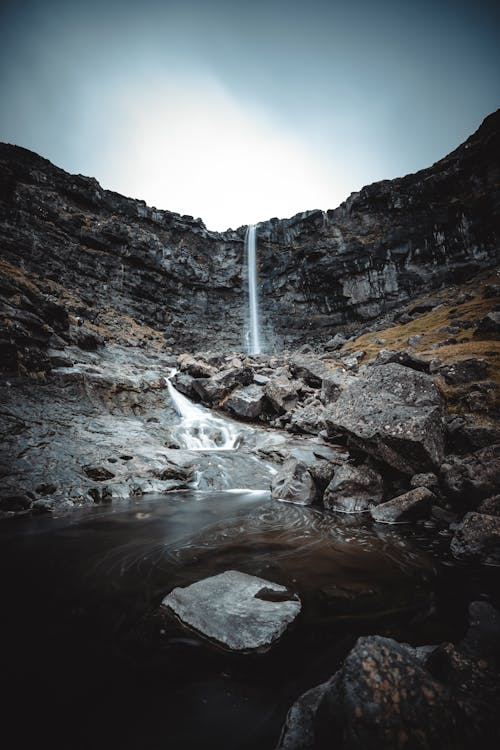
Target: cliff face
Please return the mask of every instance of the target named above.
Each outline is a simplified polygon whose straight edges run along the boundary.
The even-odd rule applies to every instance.
[[[102,189],[95,179],[69,175],[46,160],[22,148],[0,144],[0,243],[3,260],[29,277],[54,282],[50,288],[37,285],[43,299],[29,299],[36,324],[26,319],[26,308],[18,320],[19,294],[27,294],[9,281],[3,285],[7,300],[2,335],[5,345],[22,345],[37,327],[42,346],[44,327],[52,325],[58,301],[54,283],[72,292],[85,319],[97,321],[107,307],[165,334],[165,342],[177,349],[241,347],[246,327],[244,229],[222,233],[208,232],[201,220],[156,209]],[[408,176],[367,186],[335,210],[307,212],[285,220],[272,219],[258,225],[258,256],[262,314],[267,346],[272,348],[316,338],[325,340],[338,327],[370,320],[423,291],[462,279],[497,262],[500,233],[500,111],[491,115],[465,144],[430,168]]]

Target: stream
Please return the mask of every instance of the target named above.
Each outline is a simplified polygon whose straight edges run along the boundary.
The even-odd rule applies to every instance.
[[[339,515],[272,501],[268,490],[232,490],[207,492],[194,490],[150,496],[55,516],[35,516],[6,523],[0,527],[0,568],[2,572],[2,613],[1,624],[4,736],[12,729],[16,748],[38,745],[75,750],[131,750],[217,748],[221,750],[273,750],[287,711],[299,694],[331,676],[359,635],[378,633],[418,645],[460,639],[466,628],[468,602],[482,597],[499,606],[493,571],[462,569],[448,557],[449,539],[422,524],[398,527],[370,523],[365,516]],[[184,626],[159,605],[171,589],[232,568],[285,585],[300,595],[303,612],[276,645],[264,654],[235,654],[219,648]],[[197,423],[199,415],[191,413],[191,423],[181,422],[194,440],[215,440],[213,431]],[[222,430],[218,450],[228,452],[233,435]]]

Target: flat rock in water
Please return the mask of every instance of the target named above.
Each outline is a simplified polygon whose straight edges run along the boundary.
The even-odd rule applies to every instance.
[[[301,607],[300,599],[284,587],[261,578],[236,571],[227,571],[221,574],[204,579],[184,588],[180,587],[176,588],[164,598],[162,604],[172,610],[183,622],[212,640],[233,650],[244,651],[267,648],[280,637],[287,627],[299,614]]]

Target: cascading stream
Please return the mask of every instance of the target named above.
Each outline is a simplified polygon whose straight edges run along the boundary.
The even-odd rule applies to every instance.
[[[257,240],[256,229],[255,225],[249,225],[247,229],[245,241],[247,261],[248,279],[249,330],[248,354],[257,354],[261,352],[258,300],[256,262],[256,248]]]
[[[176,431],[176,437],[187,450],[235,450],[242,441],[242,428],[215,416],[207,409],[195,404],[175,389],[170,379],[178,372],[174,369],[167,380],[168,392],[176,409],[182,420]]]

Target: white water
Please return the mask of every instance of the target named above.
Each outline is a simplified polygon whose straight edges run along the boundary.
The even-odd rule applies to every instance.
[[[258,299],[257,286],[256,261],[256,229],[255,225],[249,225],[247,231],[245,240],[248,270],[248,292],[249,314],[249,340],[248,344],[249,354],[257,354],[261,352],[259,321]]]
[[[236,425],[215,416],[207,409],[195,404],[175,389],[170,379],[177,372],[173,369],[167,381],[168,391],[176,409],[182,419],[175,436],[182,444],[184,448],[191,450],[233,450],[237,448],[242,439],[242,430]]]

